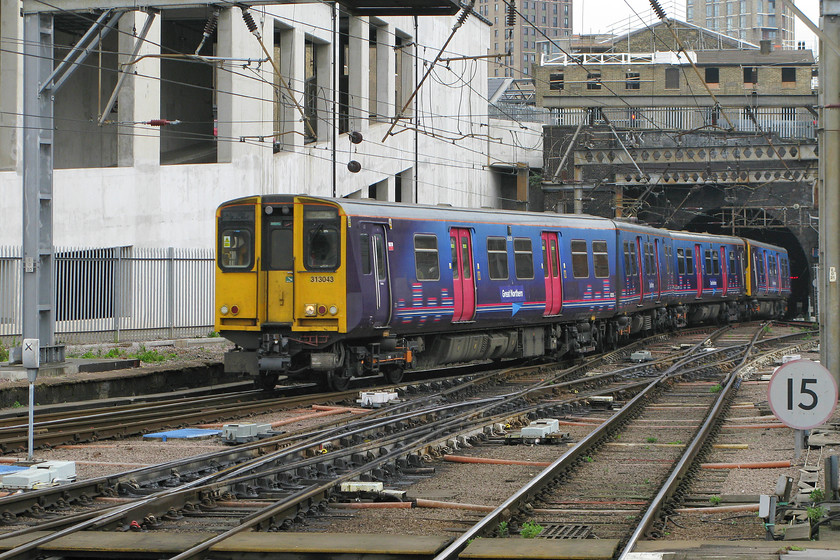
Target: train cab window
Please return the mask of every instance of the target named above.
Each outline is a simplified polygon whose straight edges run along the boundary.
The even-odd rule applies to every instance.
[[[437,239],[436,235],[423,234],[414,236],[415,263],[416,275],[417,281],[436,281],[440,279],[439,262]]]
[[[304,208],[304,222],[303,226],[304,236],[304,267],[309,270],[333,270],[338,268],[340,251],[340,237],[338,212],[336,208],[321,206],[309,206]]]
[[[588,278],[589,274],[587,244],[585,240],[572,240],[571,243],[572,265],[573,275],[576,278]]]
[[[531,239],[527,238],[516,238],[513,240],[516,279],[534,279],[533,258]]]
[[[224,271],[235,272],[242,272],[251,270],[254,264],[254,237],[255,210],[253,205],[235,205],[220,209],[218,221],[218,244],[217,251],[219,267]]]
[[[508,263],[507,244],[505,238],[501,237],[487,237],[487,253],[489,276],[490,280],[504,280],[508,279]]]
[[[604,278],[609,277],[610,271],[607,245],[606,241],[593,241],[592,245],[594,270],[596,278]]]
[[[678,275],[683,275],[686,273],[685,268],[685,260],[684,249],[678,247],[677,251],[678,271]]]
[[[252,251],[253,243],[252,232],[247,229],[231,228],[221,230],[220,240],[219,265],[224,270],[251,270],[253,263]]]

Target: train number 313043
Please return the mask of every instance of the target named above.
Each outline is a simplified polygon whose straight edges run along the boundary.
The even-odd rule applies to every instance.
[[[310,282],[315,283],[333,283],[334,281],[334,277],[332,276],[314,276],[310,277]]]

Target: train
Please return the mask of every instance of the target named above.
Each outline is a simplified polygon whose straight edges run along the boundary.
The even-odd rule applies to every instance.
[[[741,237],[667,230],[625,220],[593,216],[415,204],[284,194],[243,197],[220,204],[216,212],[217,260],[215,283],[215,331],[235,344],[224,357],[224,370],[253,376],[258,385],[272,389],[280,378],[317,382],[335,390],[346,390],[352,378],[382,376],[390,383],[399,383],[407,371],[460,363],[543,357],[556,360],[614,348],[636,335],[677,329],[689,325],[781,317],[785,312],[790,289],[789,258],[784,248]]]

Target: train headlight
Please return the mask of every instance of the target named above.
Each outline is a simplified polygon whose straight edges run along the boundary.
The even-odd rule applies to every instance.
[[[229,312],[228,306],[224,305],[220,308],[220,314],[225,315]]]
[[[304,315],[307,316],[316,316],[316,314],[317,304],[312,303],[314,304],[304,304]]]
[[[338,312],[338,308],[334,305],[329,307],[329,313],[332,315],[336,315]]]

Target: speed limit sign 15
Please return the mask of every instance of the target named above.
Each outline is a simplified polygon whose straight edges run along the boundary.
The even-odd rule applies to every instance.
[[[837,405],[838,391],[837,383],[829,371],[818,363],[804,359],[789,362],[778,368],[771,377],[768,388],[768,401],[775,416],[783,423],[792,428],[804,430],[824,424],[832,415]]]

